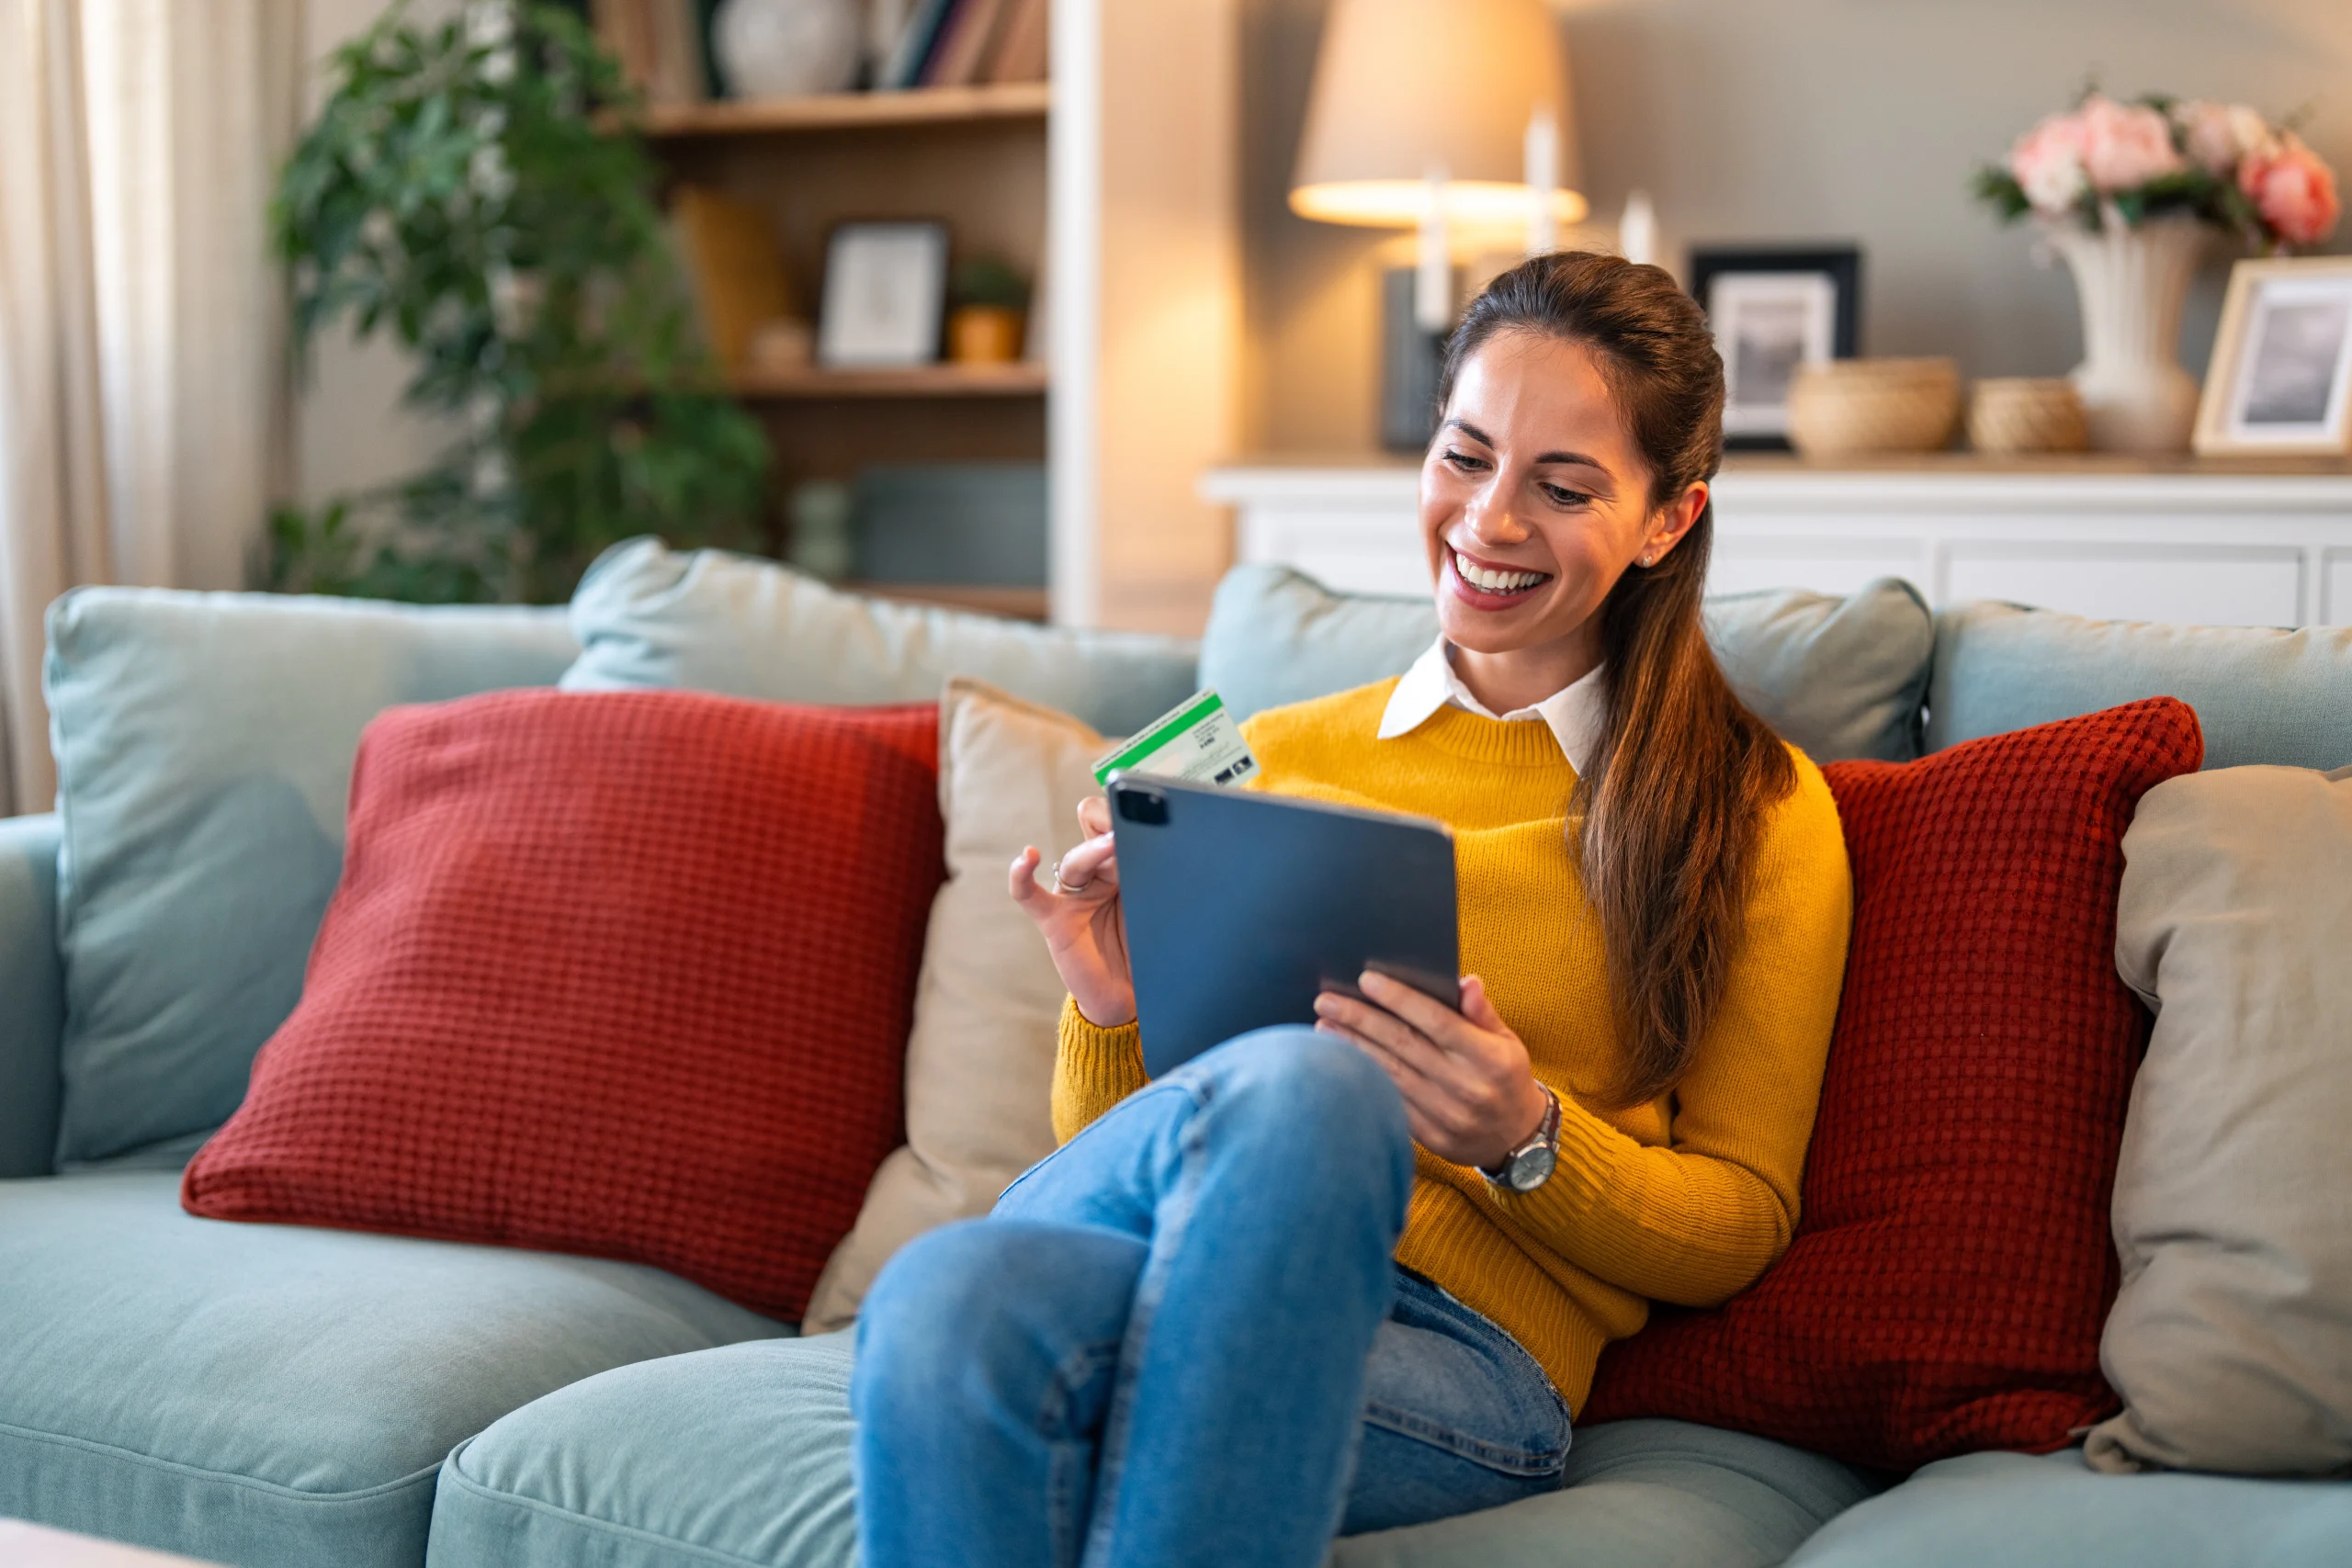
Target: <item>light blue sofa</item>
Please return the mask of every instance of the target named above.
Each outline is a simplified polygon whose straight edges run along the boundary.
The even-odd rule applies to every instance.
[[[1057,631],[852,602],[770,566],[634,543],[606,557],[566,615],[106,590],[70,594],[51,614],[48,679],[62,783],[59,813],[0,822],[0,1512],[254,1568],[841,1566],[854,1557],[844,1335],[806,1338],[656,1269],[610,1261],[187,1217],[176,1205],[177,1168],[242,1096],[245,1064],[297,998],[307,946],[340,868],[341,807],[357,731],[383,706],[517,684],[690,685],[775,699],[855,703],[929,696],[948,670],[974,673],[1115,730],[1138,725],[1207,678],[1242,712],[1393,672],[1430,637],[1425,606],[1335,598],[1288,574],[1249,570],[1227,580],[1205,643]],[[1904,1478],[1870,1474],[1754,1436],[1639,1420],[1578,1432],[1567,1491],[1487,1514],[1340,1543],[1343,1566],[1733,1565],[2258,1563],[2303,1568],[2352,1562],[2352,1483],[2093,1475],[2073,1456],[1967,1455]],[[2109,626],[1989,604],[1928,616],[1907,589],[1884,583],[1846,601],[1768,594],[1711,604],[1711,627],[1736,681],[1766,715],[1819,754],[1892,756],[2165,691],[2199,707],[2212,764],[2352,762],[2352,634]]]

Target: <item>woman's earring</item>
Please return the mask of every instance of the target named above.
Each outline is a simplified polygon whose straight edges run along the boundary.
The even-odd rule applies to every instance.
[[[1657,558],[1655,553],[1646,553],[1639,558],[1638,564],[1645,569],[1654,565]]]

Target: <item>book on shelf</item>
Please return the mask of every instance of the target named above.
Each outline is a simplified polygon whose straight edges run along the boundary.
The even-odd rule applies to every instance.
[[[595,33],[619,62],[628,81],[644,94],[648,103],[664,106],[699,103],[713,96],[706,35],[710,6],[703,0],[594,0],[590,16]]]
[[[985,81],[1008,6],[1007,0],[957,0],[922,72],[922,85],[929,86],[964,86]]]
[[[634,0],[593,0],[591,14],[592,28],[602,44],[618,62],[625,78],[640,91],[647,90],[650,80],[653,48],[650,27],[650,11]]]
[[[1050,61],[1049,38],[1050,0],[1008,0],[985,81],[1002,84],[1041,82],[1048,80]]]
[[[921,85],[923,69],[938,43],[957,0],[913,0],[897,42],[878,72],[875,85],[878,90],[901,90]]]
[[[766,322],[795,316],[794,302],[779,243],[764,212],[753,205],[695,184],[683,184],[673,196],[669,216],[670,230],[706,340],[724,368],[733,372],[745,365],[753,335]]]

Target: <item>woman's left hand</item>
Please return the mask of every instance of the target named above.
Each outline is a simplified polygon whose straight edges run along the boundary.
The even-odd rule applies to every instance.
[[[1328,990],[1317,998],[1317,1028],[1354,1043],[1387,1072],[1402,1094],[1414,1140],[1442,1158],[1468,1167],[1492,1167],[1534,1134],[1549,1108],[1522,1042],[1500,1018],[1476,976],[1462,977],[1459,1012],[1396,979],[1368,971],[1358,981],[1369,1002]]]

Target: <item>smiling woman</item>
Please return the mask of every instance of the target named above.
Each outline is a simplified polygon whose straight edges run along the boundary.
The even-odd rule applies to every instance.
[[[1752,1284],[1787,1247],[1843,972],[1850,886],[1836,810],[1819,772],[1737,703],[1716,668],[1699,623],[1724,390],[1706,321],[1664,272],[1606,256],[1536,258],[1490,285],[1449,345],[1440,426],[1422,469],[1421,517],[1442,635],[1404,677],[1255,716],[1244,731],[1261,769],[1248,787],[1444,820],[1453,833],[1463,977],[1453,1007],[1372,972],[1317,998],[1316,1027],[1257,1031],[1147,1080],[1108,810],[1098,798],[1080,808],[1087,837],[1041,886],[1035,849],[1009,867],[1009,892],[1036,921],[1067,987],[1052,1105],[1063,1147],[1005,1192],[991,1217],[917,1238],[884,1269],[866,1303],[854,1382],[862,1560],[871,1568],[934,1562],[1317,1564],[1332,1537],[1429,1520],[1555,1489],[1600,1348],[1641,1327],[1652,1301],[1709,1306]]]
[[[1441,634],[1467,688],[1498,713],[1523,706],[1610,665],[1592,756],[1578,770],[1575,805],[1586,890],[1600,920],[1628,1057],[1617,1087],[1630,1101],[1658,1094],[1679,1076],[1722,993],[1763,812],[1795,784],[1789,750],[1731,693],[1706,642],[1699,614],[1713,534],[1709,483],[1721,460],[1724,374],[1699,309],[1662,271],[1594,254],[1546,257],[1504,274],[1474,303],[1450,345],[1441,389],[1442,426],[1423,468],[1421,521],[1438,594]]]
[[[1653,513],[1645,466],[1616,409],[1590,345],[1523,329],[1499,333],[1458,360],[1442,424],[1424,468],[1422,511],[1442,626],[1466,682],[1484,697],[1504,699],[1515,688],[1539,698],[1579,677],[1600,660],[1594,611],[1632,561],[1650,566],[1686,533],[1708,500],[1702,482]]]

